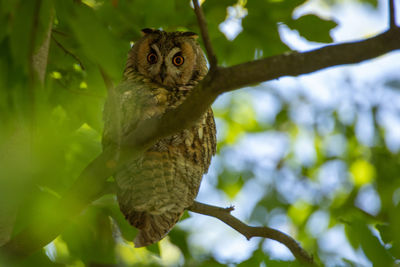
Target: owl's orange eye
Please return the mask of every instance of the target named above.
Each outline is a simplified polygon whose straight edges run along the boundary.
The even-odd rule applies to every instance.
[[[181,55],[177,55],[175,56],[174,56],[172,61],[175,66],[179,66],[183,64],[184,63],[184,59]]]
[[[157,55],[153,52],[152,52],[148,54],[147,59],[150,64],[154,64],[156,63],[158,59]]]

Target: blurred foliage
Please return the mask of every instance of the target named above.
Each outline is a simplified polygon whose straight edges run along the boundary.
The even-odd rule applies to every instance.
[[[358,103],[356,97],[346,95],[333,106],[322,106],[299,90],[289,96],[275,86],[264,85],[222,96],[214,108],[218,125],[218,153],[213,162],[213,169],[207,179],[215,187],[212,192],[233,203],[241,198],[253,199],[253,205],[249,205],[247,221],[252,224],[279,227],[275,221],[282,221],[291,235],[324,266],[359,266],[355,259],[327,248],[322,239],[329,232],[340,231],[345,234],[347,245],[376,266],[390,266],[400,258],[400,210],[399,147],[390,147],[390,127],[380,119],[385,114],[400,114],[398,109],[379,104],[366,108]],[[102,111],[106,91],[100,68],[116,83],[120,81],[130,43],[140,38],[140,29],[150,27],[168,30],[187,30],[200,32],[189,0],[61,0],[0,0],[0,244],[19,232],[38,217],[43,221],[58,214],[49,207],[65,193],[85,166],[101,151]],[[208,247],[197,244],[191,234],[195,227],[176,226],[163,241],[147,248],[134,249],[132,242],[137,230],[128,224],[119,210],[114,195],[106,195],[93,203],[80,215],[72,219],[65,231],[41,251],[11,266],[223,266],[299,266],[292,258],[281,258],[270,255],[271,247],[267,241],[258,238],[248,258],[240,262],[221,259]],[[338,25],[336,21],[312,13],[294,17],[295,9],[309,2],[305,0],[280,1],[206,0],[203,4],[211,39],[220,64],[229,65],[290,51],[281,37],[280,25],[285,25],[309,41],[324,43],[332,42],[330,31]],[[30,61],[45,39],[48,26],[52,24],[47,70],[44,85],[38,85]],[[362,141],[358,124],[367,108],[370,113],[374,130],[370,144]],[[355,2],[377,8],[377,0],[319,0],[320,4],[330,6]],[[398,97],[400,85],[398,77],[389,77],[378,85]],[[230,23],[240,23],[238,36],[230,36],[220,29]],[[185,213],[183,225],[194,220],[190,214]],[[350,82],[338,86],[355,90]],[[302,118],[303,113],[310,114],[310,118]]]

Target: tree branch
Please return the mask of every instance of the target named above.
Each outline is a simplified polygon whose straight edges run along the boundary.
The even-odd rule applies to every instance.
[[[68,54],[69,55],[78,62],[83,71],[85,68],[80,59],[74,54],[67,49],[55,38],[53,34],[51,34],[51,37],[52,39],[60,49],[64,51],[64,53]],[[53,32],[60,33],[57,31],[53,30]]]
[[[48,56],[49,52],[50,40],[53,17],[53,11],[51,16],[50,16],[48,28],[46,32],[46,36],[36,53],[33,54],[32,59],[32,63],[35,70],[38,76],[39,80],[42,86],[44,84],[45,76],[46,73]]]
[[[309,265],[316,266],[313,260],[313,257],[308,254],[294,239],[284,233],[272,228],[266,227],[258,227],[250,226],[244,223],[229,213],[233,210],[233,207],[225,208],[209,205],[195,201],[192,206],[188,208],[188,210],[205,215],[214,217],[220,220],[228,225],[243,235],[249,240],[253,237],[259,237],[268,238],[279,242],[286,246],[299,261]]]
[[[390,29],[395,28],[396,26],[395,8],[395,0],[388,0],[389,2],[389,25]]]
[[[36,44],[38,28],[40,11],[41,7],[41,0],[36,0],[34,6],[34,11],[32,25],[32,29],[30,33],[29,57],[30,62],[29,63],[30,78],[33,82],[34,84],[36,77],[35,70],[37,73],[37,75],[41,75],[38,73],[42,71],[38,69],[35,69],[38,67],[37,64],[34,59],[35,51],[35,44]]]
[[[3,249],[3,252],[22,256],[26,256],[38,250],[59,235],[68,219],[73,218],[101,192],[107,178],[112,175],[119,166],[128,158],[138,157],[143,151],[151,146],[158,140],[190,126],[200,117],[220,94],[257,83],[274,79],[284,76],[294,76],[309,73],[332,66],[355,63],[370,59],[400,48],[400,27],[395,27],[386,32],[374,37],[362,41],[337,44],[302,53],[294,53],[275,56],[230,67],[211,69],[208,75],[203,80],[191,93],[182,105],[175,109],[167,112],[160,118],[149,119],[139,124],[135,130],[122,142],[123,148],[118,164],[113,161],[116,151],[106,151],[101,154],[89,164],[77,179],[75,184],[56,206],[58,214],[57,218],[48,218],[45,223],[39,219],[33,224],[10,240]]]
[[[296,76],[309,73],[331,67],[340,65],[357,63],[380,56],[393,50],[400,49],[400,27],[395,27],[383,33],[371,38],[360,41],[343,43],[328,45],[324,47],[301,53],[293,52],[245,63],[222,69],[217,77],[215,82],[216,88],[220,93],[226,92],[250,85],[279,78],[285,76]]]
[[[210,65],[210,69],[217,67],[217,59],[213,50],[209,36],[207,27],[207,23],[201,8],[199,5],[198,0],[192,0],[194,7],[194,9],[200,29],[203,41],[206,49],[207,57],[209,61]]]
[[[108,93],[109,94],[110,94],[112,90],[113,92],[114,86],[114,85],[111,79],[101,66],[99,66],[99,69],[103,80],[106,86]]]
[[[220,67],[215,69],[210,69],[208,74],[199,85],[195,87],[183,104],[177,108],[167,112],[160,118],[153,118],[142,122],[138,126],[126,139],[122,141],[122,145],[133,148],[148,147],[156,140],[170,135],[182,129],[187,128],[201,116],[220,94],[258,83],[275,79],[285,76],[295,76],[309,73],[326,68],[339,65],[357,63],[365,60],[370,59],[400,48],[400,28],[397,27],[386,32],[374,37],[361,41],[331,45],[303,53],[299,53],[295,52],[271,57],[224,68]]]

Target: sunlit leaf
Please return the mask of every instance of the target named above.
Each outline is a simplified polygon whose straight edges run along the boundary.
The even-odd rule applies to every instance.
[[[371,182],[375,176],[375,168],[368,162],[364,160],[358,160],[354,162],[353,162],[351,166],[350,167],[350,171],[352,175],[354,183],[357,186],[361,186],[367,184]]]
[[[295,224],[300,225],[306,220],[311,213],[312,209],[312,206],[308,203],[303,201],[299,201],[292,205],[291,206],[288,211],[288,214]]]

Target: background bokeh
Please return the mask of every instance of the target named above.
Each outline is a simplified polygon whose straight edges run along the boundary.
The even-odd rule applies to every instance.
[[[233,214],[248,224],[274,227],[292,236],[323,266],[389,266],[400,259],[400,236],[397,228],[400,223],[400,53],[396,51],[359,64],[336,67],[297,77],[285,77],[222,95],[213,105],[218,131],[218,154],[214,157],[208,174],[204,177],[197,200],[214,205],[235,207]],[[120,80],[129,48],[139,36],[141,28],[152,27],[167,30],[189,30],[199,32],[195,16],[189,1],[129,0],[36,1],[4,0],[0,2],[0,166],[0,245],[40,216],[45,228],[47,219],[61,212],[47,208],[67,191],[84,167],[101,152],[102,110],[107,91],[98,68],[103,69],[116,84]],[[91,204],[78,216],[72,219],[65,231],[42,250],[19,264],[30,266],[272,266],[296,266],[289,249],[274,241],[254,237],[250,241],[216,219],[189,212],[162,242],[147,248],[134,249],[132,241],[136,232],[124,219],[112,194],[107,194]],[[220,64],[225,66],[295,50],[300,52],[337,42],[362,40],[388,29],[388,0],[298,0],[284,1],[206,0],[203,5],[212,42]],[[44,86],[38,87],[33,85],[29,56],[35,53],[45,37],[49,24],[52,28],[48,64]],[[398,6],[397,17],[400,21],[400,1],[395,1]],[[38,2],[41,10],[35,13]]]

